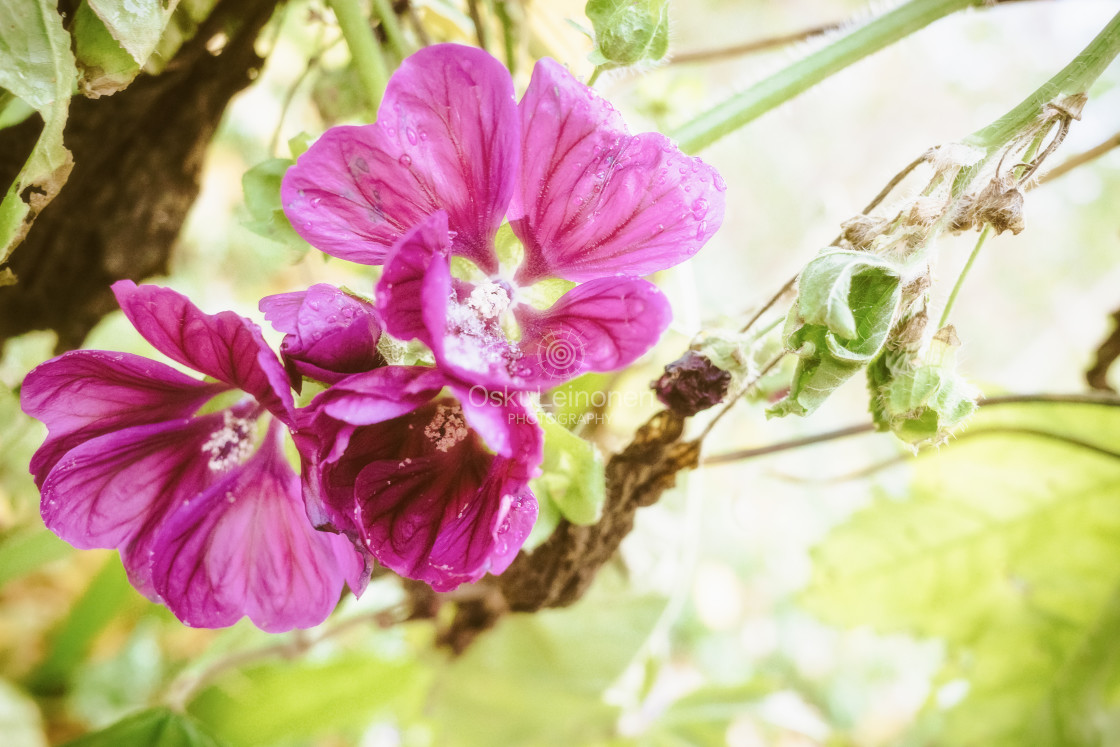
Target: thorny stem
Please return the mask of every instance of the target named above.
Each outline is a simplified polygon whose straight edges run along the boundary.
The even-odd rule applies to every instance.
[[[876,428],[873,423],[864,423],[761,447],[740,450],[706,457],[701,460],[701,465],[715,465],[736,462],[858,435],[875,432]],[[978,401],[978,406],[985,407],[1012,404],[1039,404],[1044,403],[1087,404],[1120,407],[1120,397],[1113,394],[1055,394],[1046,393],[1029,395],[1011,395],[983,398]]]
[[[947,301],[938,324],[938,328],[942,328],[948,323],[949,315],[965,279],[973,265],[980,251],[993,229],[991,224],[987,224],[980,234],[976,243],[953,288]]]
[[[983,0],[911,0],[803,59],[752,86],[729,100],[702,114],[674,134],[684,152],[694,153],[807,90],[837,72],[945,16],[967,7],[983,4]]]
[[[853,25],[853,21],[839,21],[809,27],[798,31],[714,49],[678,53],[668,60],[668,64],[681,64],[718,61],[783,47],[795,43],[808,40]],[[1022,2],[1026,0],[989,0],[988,5],[1004,4],[1014,2]]]
[[[990,155],[1011,141],[1043,115],[1046,106],[1062,95],[1083,94],[1108,66],[1120,51],[1120,14],[1119,12],[1076,58],[1007,114],[966,138],[965,142],[986,150]]]
[[[359,5],[358,0],[326,0],[334,11],[356,67],[359,77],[366,91],[372,110],[377,111],[388,80],[388,73],[379,43]]]

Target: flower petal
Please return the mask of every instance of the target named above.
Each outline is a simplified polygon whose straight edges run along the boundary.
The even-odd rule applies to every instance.
[[[721,225],[724,208],[724,183],[713,168],[680,152],[665,136],[653,133],[630,136],[618,112],[554,61],[544,58],[537,63],[529,86],[519,106],[523,136],[521,179],[508,212],[513,228],[525,245],[526,259],[517,276],[522,284],[551,275],[579,282],[614,275],[644,275],[678,264],[696,253]]]
[[[162,353],[181,363],[250,394],[275,414],[289,422],[293,419],[294,406],[287,376],[275,355],[267,346],[257,325],[229,311],[206,315],[185,297],[172,290],[152,285],[136,286],[132,281],[122,280],[113,284],[112,288],[123,311],[142,336]]]
[[[138,549],[147,547],[167,513],[176,505],[188,504],[221,476],[210,469],[202,448],[207,438],[222,425],[222,415],[212,415],[133,427],[94,438],[67,452],[46,478],[42,487],[41,513],[47,528],[77,548],[123,548],[122,558],[134,586],[143,593],[154,596],[150,581],[149,554]],[[126,551],[131,544],[136,551]]]
[[[504,562],[518,533],[505,530],[500,544],[498,536],[512,503],[513,493],[526,491],[524,484],[509,480],[503,469],[509,462],[465,449],[452,457],[434,453],[413,460],[402,468],[396,460],[370,462],[361,472],[354,486],[356,503],[367,548],[382,564],[404,576],[427,582],[437,591],[448,591],[463,583],[476,581],[494,567],[494,554]]]
[[[377,308],[384,322],[386,331],[394,337],[404,340],[416,339],[432,348],[434,338],[442,335],[446,325],[446,306],[451,287],[451,279],[448,261],[448,229],[447,214],[441,210],[422,220],[398,242],[386,261],[384,271],[376,289]]]
[[[449,383],[449,389],[459,401],[468,424],[483,440],[490,449],[511,461],[510,475],[526,481],[540,474],[539,466],[543,458],[543,433],[535,413],[524,392],[489,390],[477,385],[468,388],[458,383]]]
[[[514,426],[509,440],[524,463],[489,453],[475,434],[463,427],[467,404],[458,416],[454,400],[442,398],[390,421],[349,429],[345,448],[315,462],[312,491],[330,524],[350,535],[382,564],[407,577],[425,581],[440,591],[477,579],[491,569],[504,568],[520,546],[535,519],[536,505],[526,485],[527,473],[533,471],[541,460],[540,428],[530,421]],[[319,448],[330,449],[325,441]]]
[[[327,383],[334,383],[351,374],[367,371],[385,363],[376,347],[382,330],[375,308],[369,303],[352,296],[329,284],[317,284],[305,291],[268,296],[260,301],[260,309],[277,330],[286,333],[280,350],[294,388],[300,391],[303,376]]]
[[[260,451],[240,468],[230,472],[197,501],[171,514],[158,535],[153,575],[157,589],[167,605],[185,624],[202,627],[225,627],[246,614],[256,626],[271,633],[318,625],[332,612],[342,590],[344,571],[336,554],[337,536],[313,530],[304,512],[297,476],[283,457],[280,442],[281,432],[274,421]]]
[[[83,350],[68,352],[37,367],[25,377],[21,390],[21,406],[25,413],[42,421],[48,428],[49,436],[31,459],[31,471],[40,487],[47,475],[64,454],[85,441],[121,429],[183,418],[193,413],[209,399],[227,388],[224,384],[200,382],[163,364],[132,354]]]
[[[532,378],[544,386],[550,386],[590,371],[601,372],[615,370],[630,364],[654,345],[671,320],[671,308],[667,299],[652,283],[636,278],[604,278],[579,285],[569,291],[550,308],[542,312],[524,305],[517,306],[516,313],[522,332],[521,347],[526,363],[533,371]]]
[[[480,49],[451,44],[429,46],[407,58],[390,79],[375,125],[331,129],[286,173],[282,188],[283,205],[294,227],[307,241],[328,254],[366,264],[381,264],[387,251],[410,227],[439,208],[448,211],[455,236],[453,250],[489,271],[497,268],[491,243],[511,197],[520,154],[518,117],[511,78],[499,62]]]

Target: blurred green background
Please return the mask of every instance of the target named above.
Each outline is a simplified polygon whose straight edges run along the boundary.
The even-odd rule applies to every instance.
[[[738,746],[1108,744],[1120,721],[1111,641],[1120,631],[1111,599],[1120,577],[1120,483],[1116,463],[1029,440],[963,439],[942,454],[910,462],[890,435],[869,435],[688,473],[658,504],[641,511],[634,531],[586,599],[568,609],[505,618],[457,659],[435,647],[432,622],[401,623],[399,582],[382,577],[317,630],[269,637],[245,622],[225,631],[190,630],[131,590],[113,551],[74,551],[43,529],[27,464],[44,431],[19,411],[15,390],[28,370],[52,355],[53,335],[38,332],[9,343],[0,372],[0,744],[27,747],[65,742],[153,705],[185,708],[193,723],[160,713],[91,744],[155,744],[158,732],[180,744],[208,743],[190,724],[228,745],[734,745]],[[613,382],[633,406],[611,408],[591,435],[605,451],[617,450],[657,407],[645,388],[705,325],[734,328],[812,257],[899,169],[930,146],[964,137],[1012,107],[1071,59],[1117,10],[1114,1],[1042,0],[956,14],[848,69],[701,153],[729,184],[723,230],[693,261],[658,276],[675,309],[675,322],[656,350]],[[954,308],[962,372],[987,393],[1077,391],[1120,297],[1120,151],[1027,194],[1025,232],[990,239]],[[184,292],[206,311],[230,308],[259,321],[258,298],[325,280],[368,290],[372,271],[264,238],[249,230],[241,175],[269,157],[288,157],[288,139],[365,116],[337,27],[321,3],[301,1],[285,5],[259,41],[269,60],[260,78],[233,102],[207,157],[203,189],[179,241],[170,277],[153,279]],[[668,131],[831,39],[833,34],[766,53],[605,75],[596,88],[622,110],[632,130]],[[872,14],[866,3],[835,0],[671,2],[671,52],[704,50]],[[707,454],[770,444],[868,420],[863,377],[857,377],[811,419],[767,421],[760,406],[738,407],[706,440]],[[527,29],[522,58],[553,55],[586,79],[590,41],[568,20],[587,25],[582,2],[553,0],[520,5]],[[1120,128],[1120,68],[1101,78],[1056,160],[1096,145]],[[1116,417],[1054,407],[1038,429],[1065,428],[1115,450],[1120,434]],[[428,0],[413,3],[435,39],[472,42],[474,31],[464,5]],[[976,239],[972,234],[940,240],[935,293],[943,300]],[[98,326],[86,346],[151,354],[119,313]],[[989,531],[974,542],[958,525],[972,510]],[[1068,499],[1075,512],[1037,512]],[[521,91],[531,69],[526,63],[514,72]]]

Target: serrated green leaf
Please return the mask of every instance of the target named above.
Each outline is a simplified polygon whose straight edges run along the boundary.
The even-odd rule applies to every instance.
[[[209,735],[196,723],[188,717],[165,708],[153,708],[136,714],[106,728],[67,743],[64,747],[222,747],[221,743]]]
[[[328,662],[273,663],[242,671],[204,690],[189,705],[188,712],[211,732],[231,746],[268,746],[348,730],[359,731],[379,713],[391,709],[401,718],[418,709],[429,684],[425,671],[415,662],[385,660],[369,654],[354,653]]]
[[[585,7],[585,13],[593,25],[595,46],[591,58],[598,66],[607,63],[618,66],[630,65],[643,61],[657,61],[664,57],[668,50],[668,0],[589,0]]]
[[[22,241],[35,217],[56,194],[68,177],[72,164],[71,153],[63,146],[63,131],[67,117],[70,97],[75,85],[77,73],[68,35],[53,3],[48,0],[0,0],[0,76],[0,87],[7,89],[41,114],[45,125],[30,155],[0,203],[0,263],[4,262],[16,245]]]
[[[256,234],[275,241],[302,253],[308,250],[309,246],[294,229],[283,210],[280,190],[284,173],[294,162],[289,159],[273,158],[258,164],[245,173],[242,178],[242,184],[246,207],[252,219],[243,223],[246,228]]]
[[[539,418],[545,434],[544,457],[542,464],[543,475],[532,482],[533,493],[540,499],[551,501],[565,518],[575,524],[593,524],[600,518],[605,497],[605,464],[602,456],[595,445],[573,434],[550,415],[542,412]]]
[[[178,0],[88,0],[88,5],[102,22],[109,33],[138,65],[143,65],[157,46],[167,23],[178,4]]]
[[[970,687],[963,701],[950,712],[938,743],[983,747],[1103,744],[1111,737],[1103,729],[1120,717],[1114,684],[1120,672],[1116,643],[1120,630],[1120,407],[1084,404],[1028,404],[985,407],[973,417],[970,428],[952,444],[915,460],[912,494],[904,501],[881,499],[832,532],[815,551],[814,575],[804,601],[829,622],[941,637],[948,647],[949,663],[944,679],[966,678]]]

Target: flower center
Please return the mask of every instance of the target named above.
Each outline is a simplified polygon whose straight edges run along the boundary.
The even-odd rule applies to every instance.
[[[424,430],[424,435],[435,444],[436,449],[445,453],[466,438],[469,433],[460,405],[456,403],[452,405],[439,404],[432,419]]]
[[[507,333],[507,325],[512,323],[512,315],[507,314],[513,303],[512,288],[503,281],[491,281],[474,287],[464,300],[453,294],[448,306],[448,335],[445,342],[445,354],[456,364],[468,369],[483,372],[490,370],[495,366],[504,366],[511,375],[518,375],[522,353]]]
[[[252,437],[255,419],[241,418],[234,415],[232,411],[226,409],[223,413],[223,426],[211,434],[202,447],[202,452],[209,455],[208,464],[209,469],[216,472],[223,471],[242,463],[251,456],[253,449],[253,441]]]

